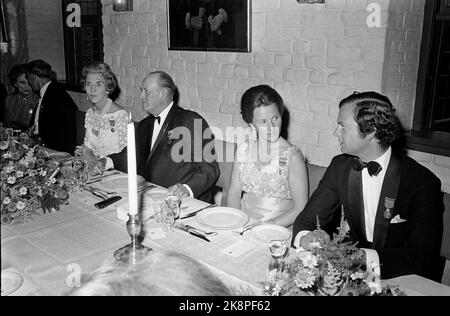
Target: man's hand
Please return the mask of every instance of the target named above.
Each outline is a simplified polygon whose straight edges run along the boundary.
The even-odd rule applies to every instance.
[[[168,189],[172,195],[177,195],[181,200],[181,198],[190,196],[189,192],[186,187],[182,184],[180,183],[178,183],[174,185],[168,188]]]
[[[201,30],[203,26],[203,20],[202,18],[198,16],[195,16],[191,18],[191,28],[195,30]]]

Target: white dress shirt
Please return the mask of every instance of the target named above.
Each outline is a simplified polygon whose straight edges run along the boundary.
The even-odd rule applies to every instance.
[[[154,122],[153,132],[152,136],[151,147],[152,148],[155,143],[157,138],[166,119],[168,114],[173,106],[173,101],[172,101],[167,108],[162,111],[158,116],[160,117],[160,121],[159,123],[156,119]]]
[[[391,157],[392,151],[390,146],[387,151],[381,156],[374,161],[381,165],[382,169],[378,175],[374,176],[370,176],[366,167],[362,171],[362,187],[364,207],[365,223],[366,237],[369,242],[373,242],[374,227],[375,223],[375,219],[377,212],[378,204],[383,183],[387,168]]]
[[[48,87],[51,82],[52,81],[48,81],[40,90],[40,97],[36,111],[34,121],[34,126],[35,128],[33,132],[36,135],[40,134],[39,133],[39,119],[41,108],[42,101]]]

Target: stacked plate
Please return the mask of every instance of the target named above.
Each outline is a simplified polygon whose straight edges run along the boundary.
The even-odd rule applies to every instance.
[[[247,215],[240,210],[234,208],[226,207],[212,207],[214,208],[209,208],[196,214],[196,219],[198,224],[206,228],[214,230],[230,230],[239,228],[243,226],[247,223],[249,219]]]
[[[24,282],[23,277],[19,274],[15,272],[6,270],[2,270],[1,273],[1,296],[6,296],[11,294],[18,290]]]
[[[121,192],[128,191],[128,175],[126,174],[119,174],[121,175],[116,175],[108,177],[101,181],[100,184],[106,189],[108,189]],[[138,188],[144,184],[145,183],[145,179],[141,176],[137,175],[137,184]]]
[[[289,230],[282,226],[270,224],[264,224],[262,225],[256,226],[251,230],[252,236],[255,239],[262,242],[267,243],[271,240],[282,240],[287,241],[291,238],[291,233]]]

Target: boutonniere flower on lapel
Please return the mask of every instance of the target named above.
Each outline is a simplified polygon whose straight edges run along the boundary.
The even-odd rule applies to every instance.
[[[392,218],[394,205],[395,205],[395,199],[391,198],[385,197],[385,201],[384,205],[386,209],[384,213],[384,217],[386,220],[390,220]]]
[[[168,133],[167,134],[168,144],[171,144],[173,140],[177,139],[174,136],[174,130],[170,130],[166,132]]]

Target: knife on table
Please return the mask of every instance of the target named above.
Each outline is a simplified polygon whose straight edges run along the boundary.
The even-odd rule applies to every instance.
[[[202,211],[209,208],[215,207],[218,205],[214,204],[212,204],[207,206],[206,206],[197,210],[182,216],[180,216],[180,219],[184,219],[189,218],[194,216],[201,211]]]
[[[210,240],[205,236],[201,233],[195,230],[189,228],[185,225],[181,223],[176,223],[175,227],[192,235],[202,239],[208,242],[210,242]]]

